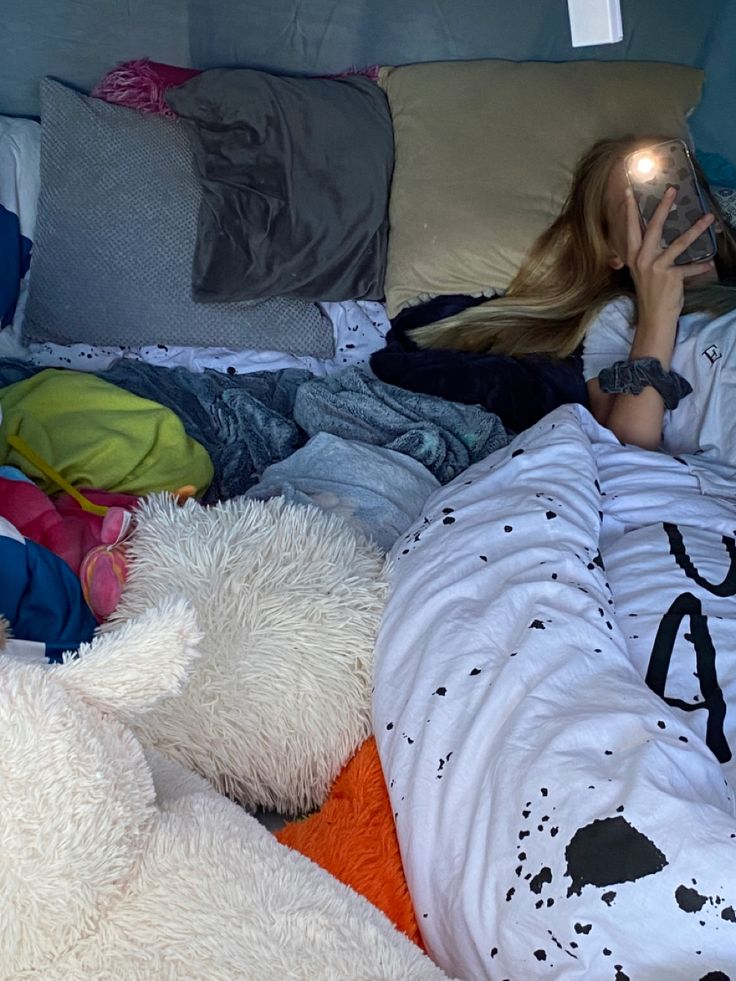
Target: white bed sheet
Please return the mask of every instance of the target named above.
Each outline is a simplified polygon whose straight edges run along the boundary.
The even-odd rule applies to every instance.
[[[376,646],[374,725],[410,890],[428,951],[448,973],[468,979],[526,981],[536,978],[636,981],[687,981],[736,978],[736,804],[734,800],[736,725],[736,503],[703,496],[689,467],[666,455],[622,445],[580,406],[564,406],[433,494],[417,522],[393,548],[393,584]]]

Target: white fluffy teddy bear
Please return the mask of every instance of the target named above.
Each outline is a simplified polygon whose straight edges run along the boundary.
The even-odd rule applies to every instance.
[[[268,979],[432,981],[446,976],[368,902],[302,856],[278,844],[265,828],[199,777],[143,748],[127,724],[158,699],[181,688],[197,655],[198,634],[193,612],[183,601],[169,601],[81,649],[79,658],[51,667],[27,663],[9,653],[0,657],[0,978],[78,981]]]

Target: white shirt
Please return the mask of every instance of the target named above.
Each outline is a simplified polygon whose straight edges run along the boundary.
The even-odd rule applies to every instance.
[[[670,367],[688,380],[694,390],[675,409],[664,412],[662,449],[669,454],[682,458],[698,479],[702,493],[719,496],[736,497],[736,309],[716,317],[708,313],[693,313],[680,318]],[[628,360],[635,333],[633,301],[628,297],[619,297],[606,305],[592,323],[584,342],[583,369],[586,381],[597,377],[600,370],[620,360]]]

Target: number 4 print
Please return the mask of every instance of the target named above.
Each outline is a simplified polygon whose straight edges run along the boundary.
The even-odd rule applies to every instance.
[[[701,602],[688,591],[676,598],[662,618],[656,634],[645,679],[647,685],[668,704],[686,711],[706,710],[708,714],[706,729],[706,743],[720,763],[726,763],[733,757],[724,732],[724,724],[726,713],[726,703],[718,681],[716,669],[716,653],[708,627],[707,617],[702,612]],[[689,622],[691,642],[695,649],[696,663],[696,674],[704,701],[692,703],[665,695],[667,680],[674,648],[681,622],[686,616]]]

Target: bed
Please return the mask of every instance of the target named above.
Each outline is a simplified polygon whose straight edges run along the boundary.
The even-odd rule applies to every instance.
[[[289,525],[279,560],[306,542],[292,611],[295,651],[328,595],[358,655],[333,638],[307,674],[302,711],[276,699],[290,693],[288,657],[257,662],[251,677],[228,675],[232,700],[213,727],[226,754],[181,728],[167,732],[169,753],[273,824],[321,806],[336,775],[373,729],[417,929],[434,965],[418,960],[417,975],[475,978],[726,978],[736,973],[736,808],[732,791],[733,609],[736,528],[732,503],[704,496],[687,462],[621,445],[588,414],[580,363],[421,351],[411,342],[410,328],[502,294],[533,238],[559,209],[575,157],[596,137],[627,130],[691,133],[726,210],[736,199],[732,133],[723,131],[714,104],[731,83],[714,24],[728,25],[729,12],[714,0],[697,20],[679,11],[662,30],[655,3],[624,7],[632,29],[622,50],[571,51],[559,13],[531,4],[525,26],[499,5],[424,15],[409,49],[402,19],[381,9],[382,36],[361,30],[362,9],[349,3],[327,18],[282,4],[234,10],[227,38],[207,3],[158,14],[148,29],[124,15],[114,57],[103,49],[76,63],[63,37],[45,55],[6,64],[0,74],[0,110],[43,119],[0,117],[0,245],[15,261],[0,276],[0,395],[6,436],[10,387],[43,383],[48,369],[71,369],[164,407],[182,462],[206,450],[213,476],[192,490],[209,507],[204,521],[193,499],[178,510],[155,495],[187,489],[185,472],[157,485],[139,524],[162,542],[194,542],[202,554],[227,537],[228,570],[248,553],[232,538],[236,520],[254,537],[293,506],[331,515],[311,522],[342,545],[326,580],[308,582],[315,541]],[[163,553],[136,543],[130,554],[142,569],[118,615],[130,620],[184,575]],[[229,644],[231,582],[209,595],[219,566],[204,564],[182,590],[210,611],[209,650]],[[127,548],[125,535],[109,540],[66,508],[42,512],[47,545],[63,522],[76,547]],[[250,731],[230,729],[240,694],[259,708]],[[277,749],[284,741],[312,751],[294,768]],[[85,30],[98,30],[102,9],[76,5]],[[371,599],[352,612],[340,562],[348,583]],[[267,575],[251,593],[273,611]],[[188,719],[213,716],[204,693]],[[100,487],[103,492],[146,496],[139,486]],[[12,30],[36,14],[11,7]],[[31,458],[17,452],[1,461],[27,469]],[[52,458],[69,485],[87,486]],[[367,638],[384,610],[374,652]]]

